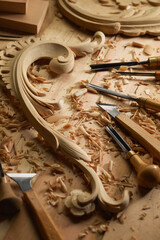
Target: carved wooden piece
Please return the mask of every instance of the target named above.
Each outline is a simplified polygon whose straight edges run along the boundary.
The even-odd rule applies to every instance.
[[[71,197],[76,198],[76,202],[69,206],[71,213],[78,215],[80,212],[86,214],[94,210],[94,200],[98,197],[101,206],[107,211],[116,212],[123,210],[129,204],[129,195],[128,191],[124,191],[124,194],[121,199],[117,201],[112,199],[106,192],[99,178],[94,170],[87,165],[90,159],[86,152],[66,137],[59,132],[53,129],[53,127],[41,117],[39,109],[42,109],[46,111],[52,111],[55,102],[48,99],[43,92],[35,88],[28,80],[27,71],[30,65],[37,60],[43,58],[54,60],[57,64],[53,64],[58,70],[51,68],[50,70],[60,73],[71,71],[74,63],[73,54],[71,50],[64,45],[48,41],[41,41],[34,43],[30,46],[26,43],[22,43],[24,48],[17,44],[21,51],[16,55],[14,51],[10,54],[15,54],[15,58],[10,63],[8,60],[8,66],[4,66],[1,71],[3,79],[7,86],[19,100],[26,116],[41,136],[45,138],[55,151],[60,150],[87,175],[90,181],[91,189],[91,193],[84,193],[80,191],[79,192],[75,191],[71,192]],[[76,49],[75,45],[72,49],[78,56],[82,45],[82,51],[81,55],[87,54],[87,49],[92,53],[98,49],[99,49],[99,43],[101,47],[106,39],[100,31],[94,36],[92,41],[84,43]],[[7,72],[11,67],[11,75]],[[30,38],[29,43],[33,40]]]
[[[67,18],[78,25],[82,26],[84,28],[94,31],[100,30],[107,34],[114,34],[121,33],[128,36],[137,36],[146,34],[155,35],[160,35],[160,5],[159,1],[134,1],[130,0],[120,1],[112,0],[114,1],[101,1],[101,0],[93,2],[92,0],[87,2],[80,0],[75,1],[65,0],[58,0],[58,4],[61,11]]]

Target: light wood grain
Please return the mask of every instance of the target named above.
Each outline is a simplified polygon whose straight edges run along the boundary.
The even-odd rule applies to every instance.
[[[124,130],[126,130],[145,148],[148,152],[152,154],[152,155],[155,159],[155,161],[158,160],[159,162],[160,158],[160,151],[159,146],[160,142],[154,137],[136,123],[126,116],[125,114],[121,113],[114,118],[126,129]]]

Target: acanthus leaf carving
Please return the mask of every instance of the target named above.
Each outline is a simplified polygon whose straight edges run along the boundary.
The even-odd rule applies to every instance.
[[[62,74],[66,72],[70,72],[73,67],[74,63],[72,50],[65,46],[51,41],[41,41],[39,40],[32,44],[31,42],[23,48],[18,50],[14,58],[5,57],[5,52],[1,53],[2,57],[6,63],[10,67],[11,71],[6,73],[1,72],[2,79],[6,84],[8,88],[11,88],[12,92],[18,99],[27,117],[33,126],[39,133],[51,146],[55,151],[59,150],[63,152],[77,167],[81,169],[88,178],[91,189],[91,193],[74,190],[73,191],[66,201],[66,205],[70,208],[71,213],[77,215],[87,214],[95,210],[94,200],[98,198],[101,206],[107,211],[116,212],[120,211],[128,205],[130,197],[128,191],[125,191],[121,199],[117,201],[113,199],[106,193],[102,183],[95,170],[89,166],[90,158],[86,152],[82,148],[58,131],[53,128],[50,123],[45,120],[45,117],[51,114],[54,114],[54,106],[55,102],[47,98],[46,95],[41,94],[40,90],[31,84],[27,72],[29,67],[36,61],[40,59],[56,59],[56,64],[60,63],[60,67],[56,67],[56,73]],[[86,52],[88,45],[89,53],[93,53],[101,48],[105,42],[105,35],[101,32],[97,32],[91,41],[87,41],[87,43],[82,44],[82,53]],[[80,213],[77,213],[78,209],[80,209]],[[13,50],[14,48],[14,44],[12,44]],[[23,46],[22,42],[20,46]],[[49,67],[47,71],[50,71]]]

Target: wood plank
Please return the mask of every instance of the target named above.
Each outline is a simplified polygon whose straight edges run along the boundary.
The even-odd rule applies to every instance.
[[[28,6],[29,0],[0,0],[0,12],[15,13],[26,14]]]
[[[29,33],[36,34],[39,32],[44,20],[48,9],[49,3],[48,1],[34,0],[33,0],[29,2],[27,14],[11,14],[1,13],[0,16],[0,27],[3,28],[5,27],[6,30],[6,28],[11,29],[17,31],[25,32]]]

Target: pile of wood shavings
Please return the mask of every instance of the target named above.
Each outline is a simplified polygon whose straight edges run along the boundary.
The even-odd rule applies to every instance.
[[[1,138],[0,145],[0,156],[4,171],[7,172],[21,172],[25,170],[25,172],[37,172],[43,170],[43,163],[46,159],[44,154],[48,147],[42,143],[40,144],[44,145],[42,148],[39,143],[40,142],[40,138],[36,131],[32,127],[28,121],[23,114],[18,102],[15,101],[11,96],[6,93],[4,88],[1,85],[0,94],[0,140]],[[44,146],[46,148],[43,150]]]

